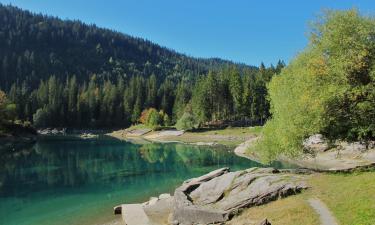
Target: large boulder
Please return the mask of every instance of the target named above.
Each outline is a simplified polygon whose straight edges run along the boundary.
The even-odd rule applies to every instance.
[[[172,218],[173,224],[187,225],[196,224],[202,224],[223,223],[239,212],[244,208],[263,204],[277,199],[281,197],[285,197],[299,192],[307,187],[302,176],[286,172],[281,172],[272,168],[252,168],[244,171],[230,172],[228,168],[224,168],[214,171],[206,175],[186,181],[174,191],[174,208],[172,214]]]
[[[323,152],[328,150],[330,146],[329,145],[328,141],[324,138],[322,134],[315,134],[304,140],[303,145],[304,149],[310,152]]]

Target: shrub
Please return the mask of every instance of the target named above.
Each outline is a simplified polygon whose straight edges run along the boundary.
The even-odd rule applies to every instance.
[[[180,130],[191,130],[195,128],[196,124],[196,120],[194,116],[191,112],[184,112],[184,113],[181,118],[177,121],[176,126],[177,129]]]

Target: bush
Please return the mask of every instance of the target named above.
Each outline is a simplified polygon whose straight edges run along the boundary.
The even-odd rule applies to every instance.
[[[36,111],[36,112],[33,116],[33,122],[35,127],[45,127],[49,119],[49,114],[47,109],[45,108],[41,108]]]
[[[176,126],[177,129],[180,130],[191,130],[195,128],[196,124],[196,120],[194,116],[191,112],[184,112],[184,113],[181,118],[177,121]]]
[[[151,109],[150,111],[149,109],[148,117],[146,125],[149,126],[154,129],[155,128],[161,125],[162,125],[162,119],[160,115],[161,114],[157,112],[156,109]]]

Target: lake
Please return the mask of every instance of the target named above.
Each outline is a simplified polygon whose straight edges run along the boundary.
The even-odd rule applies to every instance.
[[[255,162],[234,155],[232,151],[224,147],[197,146],[180,144],[158,144],[152,143],[136,144],[107,137],[87,140],[67,138],[50,138],[39,140],[31,146],[13,147],[2,147],[0,154],[0,224],[17,225],[71,224],[76,225],[101,224],[119,218],[113,215],[113,206],[123,203],[143,202],[154,196],[167,192],[172,194],[174,189],[183,181],[189,178],[199,176],[218,168],[229,167],[233,170],[237,170],[261,165]]]

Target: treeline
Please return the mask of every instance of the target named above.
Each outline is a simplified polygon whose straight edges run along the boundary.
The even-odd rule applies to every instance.
[[[61,20],[55,17],[36,14],[11,6],[0,5],[0,89],[8,91],[13,83],[26,81],[29,87],[33,89],[37,88],[42,80],[48,80],[52,73],[59,81],[63,81],[75,74],[78,84],[88,80],[92,74],[96,74],[97,78],[110,80],[114,83],[121,75],[125,80],[133,76],[140,76],[147,77],[154,74],[160,83],[165,79],[175,79],[183,77],[191,78],[198,74],[206,73],[210,70],[218,70],[228,65],[235,65],[231,62],[219,59],[198,59],[184,55],[146,40],[134,37],[107,29],[99,28],[94,25],[88,25],[79,21]],[[239,68],[256,69],[245,65],[236,64]]]
[[[77,128],[96,127],[122,127],[141,122],[142,111],[152,108],[162,112],[164,125],[173,125],[182,117],[185,112],[192,114],[196,127],[215,121],[230,121],[241,120],[251,124],[262,124],[269,116],[269,104],[266,98],[267,94],[266,84],[270,81],[273,75],[279,73],[284,64],[280,61],[276,67],[272,66],[267,68],[262,64],[258,71],[250,70],[240,70],[234,66],[223,69],[217,72],[210,72],[206,75],[197,76],[196,80],[188,79],[173,80],[166,79],[160,83],[154,74],[148,77],[138,76],[133,76],[128,79],[124,79],[120,76],[114,81],[92,75],[88,82],[79,83],[76,76],[69,77],[65,80],[61,80],[55,76],[51,76],[48,80],[41,80],[36,89],[31,89],[25,80],[21,85],[16,83],[12,85],[8,94],[11,101],[17,104],[16,111],[17,119],[25,121],[30,121],[37,127],[73,127]]]

